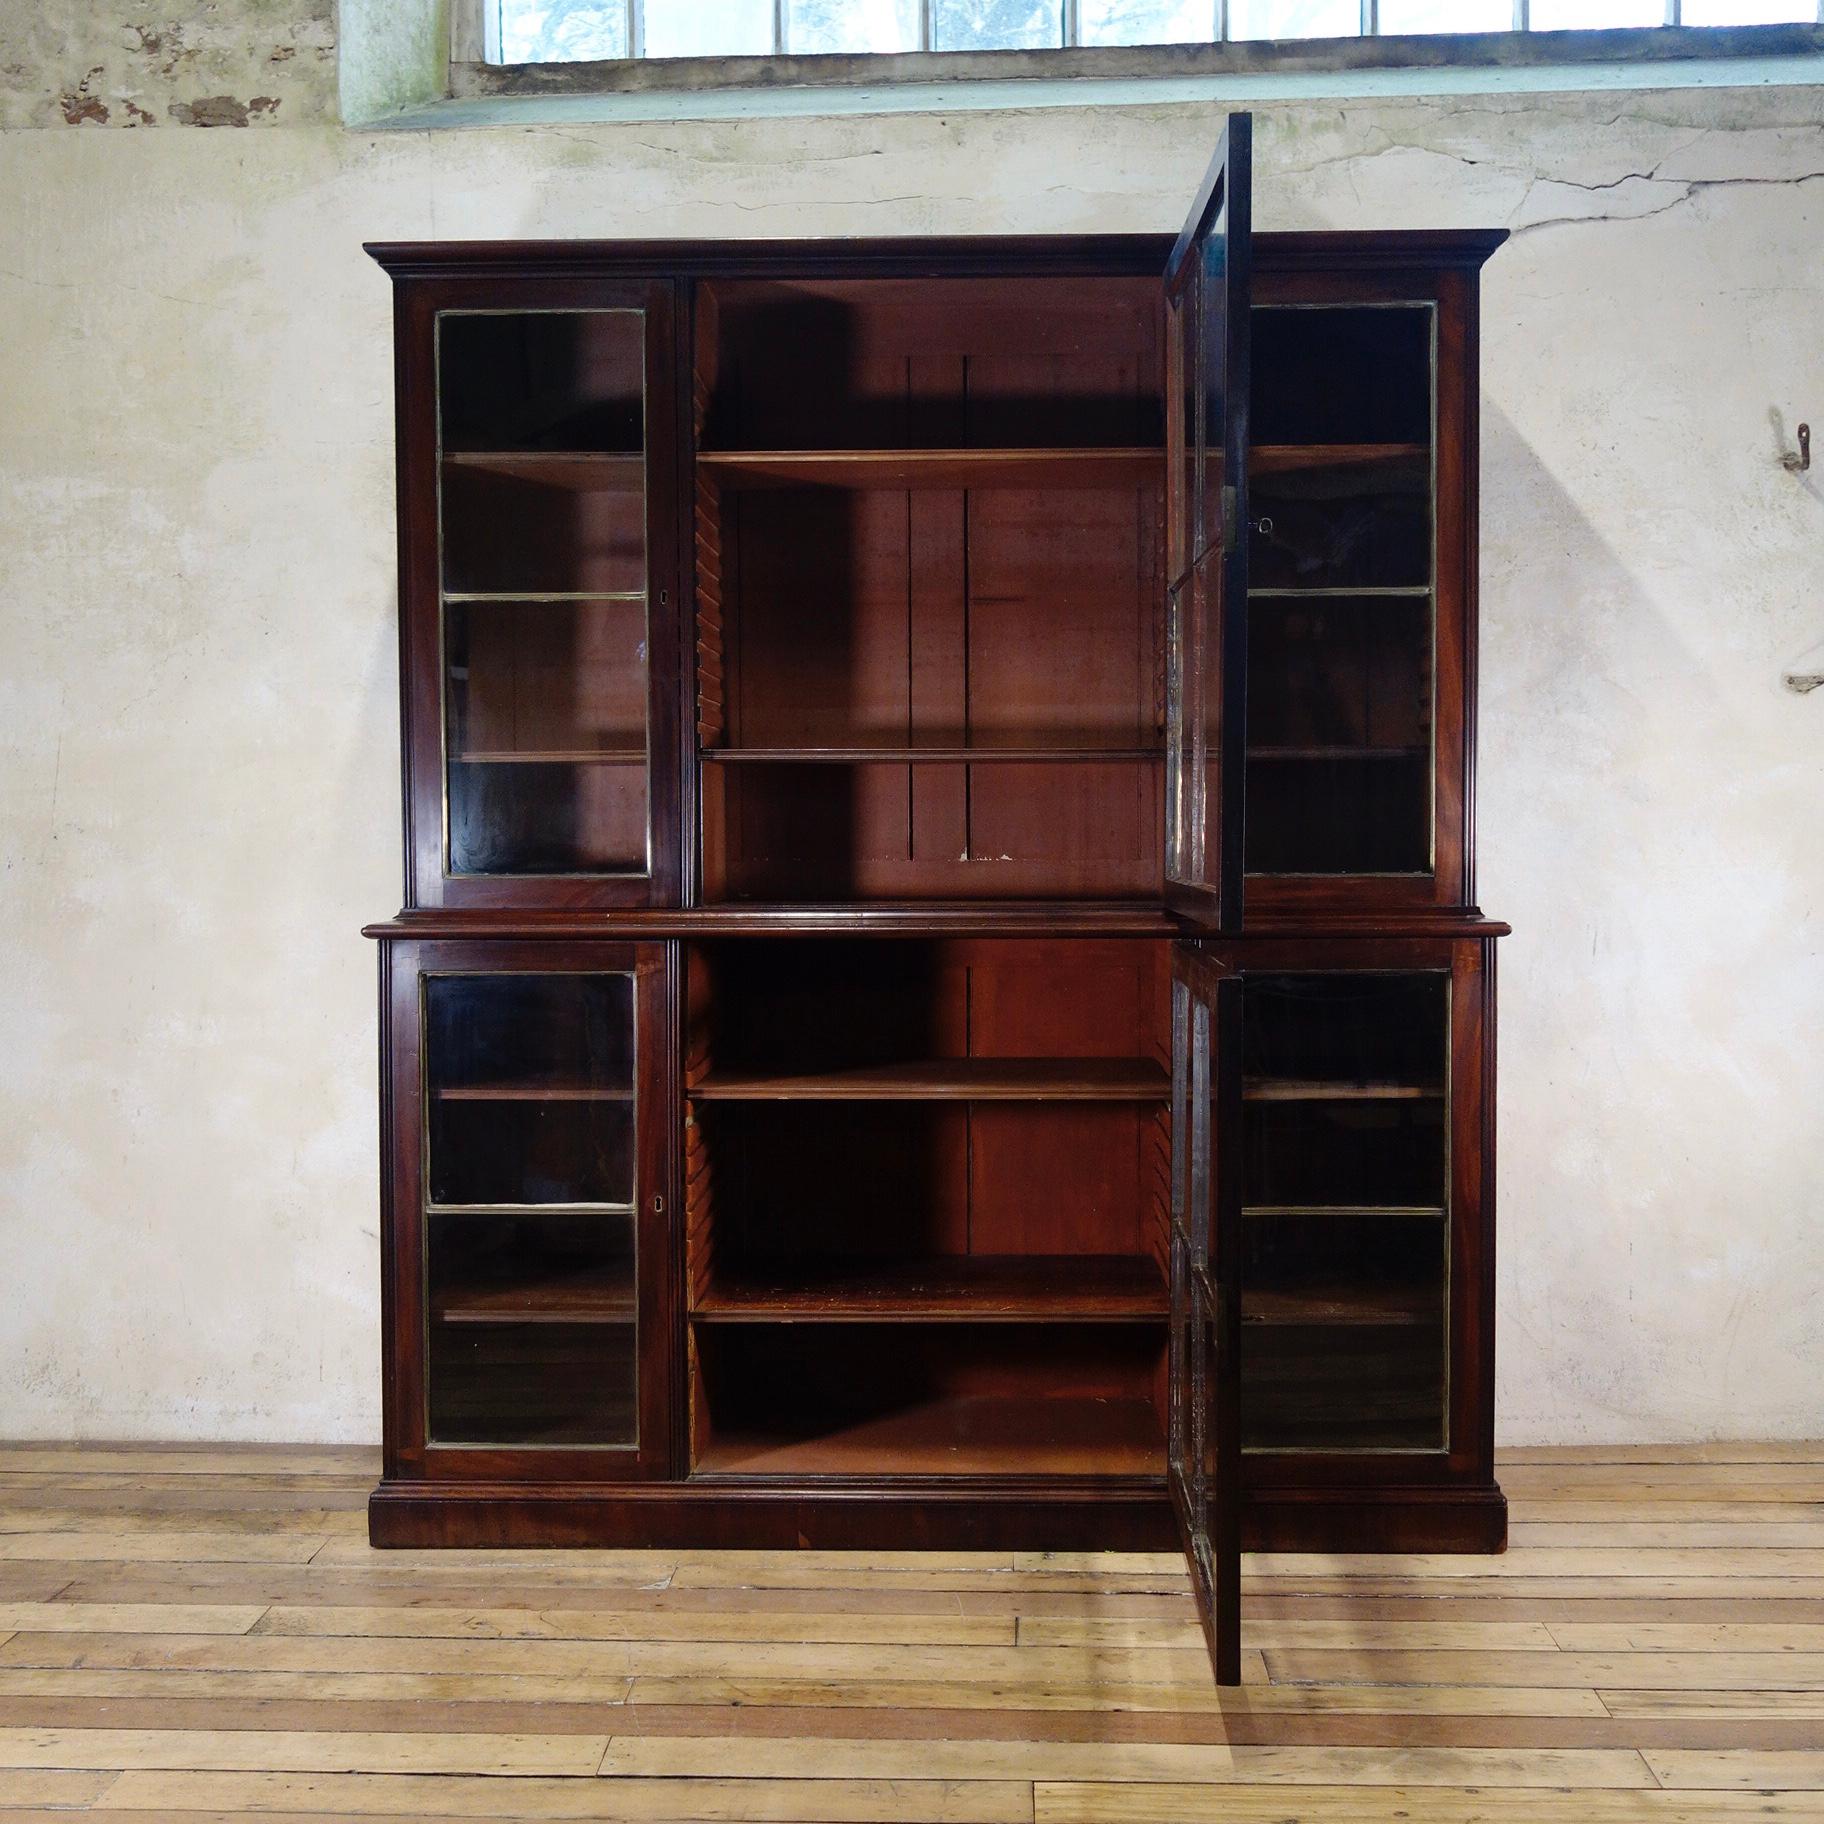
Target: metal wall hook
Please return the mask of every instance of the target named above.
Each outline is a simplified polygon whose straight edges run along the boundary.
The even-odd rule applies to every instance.
[[[1798,454],[1789,452],[1782,455],[1781,464],[1789,473],[1800,474],[1808,472],[1811,466],[1811,435],[1809,423],[1801,422],[1797,427]]]

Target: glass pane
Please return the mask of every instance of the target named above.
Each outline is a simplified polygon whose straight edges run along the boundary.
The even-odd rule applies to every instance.
[[[1191,682],[1198,659],[1193,585],[1189,573],[1196,507],[1195,438],[1197,420],[1198,354],[1196,307],[1200,268],[1193,265],[1182,293],[1168,301],[1167,350],[1167,529],[1169,590],[1166,660],[1166,859],[1169,878],[1187,882],[1195,878],[1192,856],[1192,833],[1198,817],[1191,784],[1199,776],[1189,759],[1195,692]]]
[[[637,1354],[633,1216],[463,1215],[435,1212],[428,1217],[429,1431],[433,1443],[632,1445],[637,1441]]]
[[[626,0],[503,0],[500,9],[501,61],[508,64],[554,61],[617,59],[628,57]]]
[[[653,58],[742,55],[765,55],[773,53],[773,0],[644,0],[644,55]]]
[[[1380,0],[1378,16],[1380,34],[1504,32],[1514,29],[1514,9],[1512,0]]]
[[[1187,1338],[1189,1372],[1185,1480],[1186,1504],[1194,1549],[1207,1550],[1208,1477],[1210,1424],[1212,1401],[1210,1339],[1207,1315],[1193,1275]]]
[[[1194,537],[1196,443],[1199,377],[1199,346],[1196,323],[1201,268],[1193,267],[1180,294],[1168,300],[1167,345],[1167,420],[1168,560],[1169,580],[1176,584],[1189,570]]]
[[[1182,820],[1178,878],[1192,885],[1207,882],[1208,824],[1220,804],[1219,777],[1212,774],[1220,766],[1220,750],[1210,750],[1205,705],[1215,692],[1215,681],[1209,674],[1215,651],[1209,644],[1210,629],[1209,594],[1212,565],[1207,559],[1195,567],[1188,587],[1181,591],[1185,636],[1181,642],[1183,670],[1181,690],[1184,735],[1181,762]]]
[[[1431,434],[1433,305],[1420,303],[1387,306],[1259,307],[1252,312],[1251,436],[1256,445],[1427,443]]]
[[[1253,315],[1253,413],[1249,511],[1260,529],[1249,540],[1249,581],[1255,589],[1429,589],[1432,575],[1432,305],[1399,306],[1258,310]]]
[[[1663,25],[1666,21],[1665,0],[1530,0],[1529,23],[1533,30],[1590,29]],[[1690,12],[1690,0],[1685,11]]]
[[[430,1443],[445,1445],[627,1447],[637,1445],[635,1374],[638,1360],[630,1329],[556,1323],[456,1325],[433,1323],[428,1350],[428,1428]]]
[[[1446,1447],[1448,1271],[1448,976],[1440,972],[1251,976],[1244,992],[1243,1443],[1253,1449],[1442,1449]]]
[[[1223,204],[1215,216],[1205,244],[1197,313],[1200,327],[1199,397],[1196,553],[1220,548],[1224,538],[1223,485],[1236,479],[1224,474],[1223,461],[1229,422],[1227,289],[1228,217],[1225,180]]]
[[[1171,985],[1171,1166],[1171,1220],[1188,1235],[1191,1231],[1191,1050],[1191,991],[1179,980]]]
[[[940,51],[1059,47],[1063,42],[1062,0],[931,0],[932,48]]]
[[[919,0],[787,0],[786,47],[791,54],[909,52],[919,49]]]
[[[647,632],[644,600],[450,602],[445,610],[449,866],[452,873],[644,873],[647,866]]]
[[[555,451],[638,455],[643,448],[644,314],[636,310],[589,312],[441,313],[439,323],[440,444],[445,453]]]
[[[1170,1311],[1168,1341],[1168,1465],[1175,1477],[1184,1478],[1188,1465],[1189,1407],[1189,1356],[1190,1292],[1188,1250],[1181,1233],[1175,1232],[1172,1239],[1169,1283]]]
[[[1741,25],[1761,23],[1816,22],[1818,15],[1810,0],[1683,0],[1681,15],[1683,23],[1689,25]]]
[[[1192,1000],[1186,983],[1172,982],[1172,1180],[1169,1242],[1168,1417],[1168,1466],[1176,1479],[1187,1475],[1189,1451],[1189,1328],[1191,1307],[1188,1236],[1191,1219],[1193,1062],[1192,1057]]]
[[[1190,1107],[1190,1173],[1188,1193],[1188,1238],[1191,1267],[1208,1266],[1212,1180],[1211,1020],[1208,1004],[1198,1000],[1192,1008]]]
[[[1215,37],[1215,10],[1211,0],[1080,0],[1079,42],[1084,45],[1135,45],[1155,43],[1210,42]]]
[[[1255,598],[1250,617],[1246,864],[1250,873],[1423,873],[1431,865],[1432,685],[1432,598],[1391,596],[1275,597]]]
[[[634,1195],[635,1151],[633,977],[624,974],[548,975],[435,975],[424,982],[428,1202],[437,1207],[603,1206],[631,1210]]]
[[[1234,40],[1351,37],[1361,34],[1361,0],[1229,0],[1229,37]]]
[[[645,873],[648,869],[646,534],[643,312],[447,313],[438,319],[447,777],[447,867],[451,873]]]

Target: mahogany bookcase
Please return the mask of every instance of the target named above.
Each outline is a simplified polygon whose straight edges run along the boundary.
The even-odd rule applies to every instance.
[[[386,1472],[369,1510],[374,1543],[1187,1549],[1222,1679],[1236,1676],[1240,1548],[1500,1550],[1506,1509],[1493,1475],[1493,939],[1473,899],[1477,276],[1499,233],[1251,234],[1248,117],[1233,116],[1183,235],[812,242],[440,244],[370,248],[395,281],[406,906],[373,935],[381,953]]]

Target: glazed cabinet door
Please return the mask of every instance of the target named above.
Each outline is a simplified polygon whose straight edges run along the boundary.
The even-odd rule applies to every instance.
[[[1251,115],[1233,114],[1166,270],[1167,622],[1166,879],[1168,903],[1204,929],[1230,933],[1242,919],[1248,568],[1248,435],[1251,322]]]
[[[667,1225],[673,1075],[667,1013],[670,959],[665,945],[515,941],[402,943],[388,948],[390,1196],[387,1212],[388,1476],[607,1480],[664,1474],[669,1467],[670,1306]]]
[[[1391,266],[1384,270],[1278,272],[1258,287],[1253,315],[1251,505],[1245,849],[1249,908],[1447,909],[1472,904],[1469,745],[1474,702],[1475,271]]]
[[[1492,1489],[1492,982],[1485,940],[1288,940],[1249,944],[1242,975],[1240,1160],[1241,1442],[1250,1497],[1346,1483],[1356,1488]]]
[[[1239,1096],[1240,979],[1198,945],[1178,944],[1173,959],[1173,1139],[1168,1368],[1168,1480],[1217,1683],[1240,1682],[1240,1426],[1238,1362],[1239,1286],[1237,1277],[1240,1163],[1235,1143]]]
[[[416,906],[581,907],[679,902],[675,288],[649,281],[403,281],[398,294],[399,429],[408,773],[408,884]]]

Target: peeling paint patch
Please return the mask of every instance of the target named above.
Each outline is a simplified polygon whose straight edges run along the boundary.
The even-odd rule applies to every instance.
[[[100,98],[91,92],[96,79],[103,74],[105,66],[91,67],[74,90],[65,91],[57,100],[66,124],[74,126],[85,124],[107,124],[110,118],[110,110]]]
[[[201,127],[247,127],[250,118],[248,105],[230,95],[200,98],[189,102],[173,102],[168,109],[171,118],[181,125]]]
[[[184,6],[156,0],[0,0],[0,130],[95,125],[128,128],[159,125],[300,125],[337,118],[335,0],[203,0]]]

